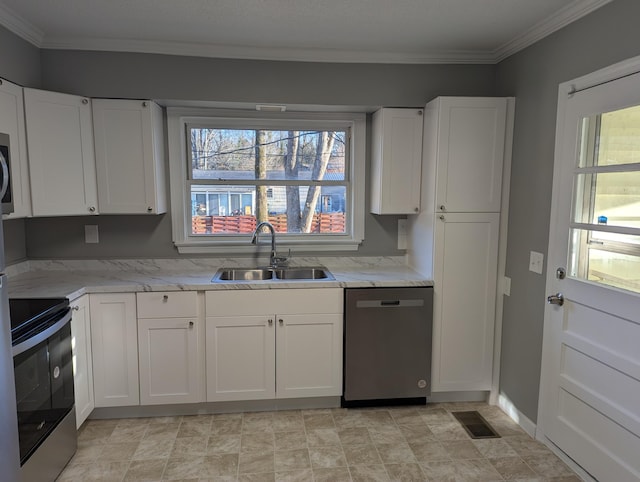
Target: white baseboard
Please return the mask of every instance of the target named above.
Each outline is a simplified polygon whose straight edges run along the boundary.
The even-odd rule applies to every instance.
[[[498,406],[513,420],[528,434],[533,438],[536,438],[536,424],[518,410],[512,402],[501,392],[498,397]]]

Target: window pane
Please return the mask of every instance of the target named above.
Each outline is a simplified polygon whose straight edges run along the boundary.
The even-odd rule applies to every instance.
[[[640,105],[583,119],[582,127],[582,139],[580,153],[580,167],[620,165],[640,162]]]
[[[269,219],[278,233],[315,234],[346,234],[346,219],[347,193],[346,186],[270,186],[192,185],[191,190],[191,199],[195,202],[200,199],[204,201],[209,200],[209,204],[199,205],[194,204],[192,211],[192,235],[226,234],[230,235],[249,234],[255,230],[257,217]],[[260,207],[262,199],[266,208],[266,214],[259,215]]]
[[[610,235],[610,233],[599,233],[583,230],[574,229],[571,233],[571,246],[569,264],[570,275],[577,278],[588,280],[633,291],[640,292],[640,236],[626,236],[627,243],[610,242],[601,235]]]
[[[630,172],[587,174],[576,175],[574,222],[640,228],[640,171],[632,171]]]
[[[346,131],[301,131],[221,129],[189,127],[191,143],[191,179],[236,180],[268,179],[275,180],[323,180],[340,181],[345,180],[346,152]]]

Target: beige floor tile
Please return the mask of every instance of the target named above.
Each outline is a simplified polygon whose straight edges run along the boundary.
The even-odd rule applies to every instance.
[[[495,458],[516,456],[517,452],[509,445],[505,439],[477,439],[472,441],[473,443],[482,455],[487,458]]]
[[[423,424],[425,423],[421,416],[419,410],[412,408],[400,408],[388,410],[396,424],[401,425],[406,425]]]
[[[474,460],[461,460],[453,462],[441,461],[422,463],[421,466],[424,473],[430,481],[453,480],[470,480],[491,482],[502,480],[502,477],[486,459],[478,459]]]
[[[337,431],[340,442],[343,446],[348,445],[356,445],[369,444],[373,443],[373,442],[370,436],[368,428],[364,427],[353,427],[351,428],[344,428]]]
[[[381,465],[382,463],[375,445],[371,444],[369,445],[354,445],[342,446],[348,466],[363,465]]]
[[[426,424],[422,423],[411,425],[397,425],[400,431],[406,440],[406,441],[410,443],[415,442],[423,442],[427,441],[436,440],[435,435],[431,431]]]
[[[143,425],[132,424],[130,425],[118,425],[113,431],[108,439],[108,443],[125,443],[140,442],[146,433],[148,425],[148,423]]]
[[[244,415],[242,429],[243,433],[256,433],[273,432],[273,414],[270,412],[253,412]]]
[[[321,468],[313,470],[313,482],[347,482],[352,480],[350,474],[349,470],[345,467],[338,468]]]
[[[146,460],[132,461],[129,466],[124,478],[124,482],[137,481],[144,481],[149,482],[161,480],[164,469],[166,464],[166,460],[162,459],[160,460]]]
[[[384,482],[391,481],[384,466],[382,465],[371,465],[369,466],[363,465],[349,467],[351,478],[354,482]]]
[[[429,428],[434,435],[435,438],[440,441],[463,440],[470,440],[470,438],[460,424],[456,420],[451,422],[448,422],[436,424],[429,424]]]
[[[301,411],[285,411],[283,412],[275,412],[273,418],[272,422],[273,432],[284,432],[300,430],[304,430],[304,420]]]
[[[301,448],[307,448],[307,439],[306,434],[304,430],[294,430],[296,431],[280,432],[274,432],[275,446],[276,450],[291,450]]]
[[[269,431],[267,432],[259,432],[243,433],[241,437],[241,452],[273,452],[275,448],[274,441],[274,434]]]
[[[84,442],[92,444],[97,444],[106,443],[106,442],[112,434],[115,429],[115,426],[108,426],[90,425],[85,427],[79,432],[78,437],[78,442]]]
[[[464,440],[460,441],[443,441],[442,445],[445,450],[451,459],[457,460],[464,459],[472,459],[483,458],[483,455],[478,450],[471,440]]]
[[[214,418],[211,425],[210,433],[215,434],[221,435],[226,434],[239,434],[242,432],[242,428],[243,422],[242,418],[228,419],[218,419]]]
[[[391,481],[398,482],[415,482],[428,480],[422,470],[419,464],[387,464],[385,467]]]
[[[304,414],[304,425],[307,432],[311,430],[324,429],[335,429],[336,427],[333,417],[331,413],[314,413],[310,414]]]
[[[96,461],[89,466],[83,475],[84,480],[89,481],[97,481],[112,482],[118,480],[118,481],[123,479],[129,466],[129,461]]]
[[[366,422],[369,427],[381,428],[388,427],[396,427],[396,424],[394,420],[388,410],[367,410],[363,412],[363,416]]]
[[[306,448],[287,451],[276,451],[274,463],[276,472],[281,472],[295,470],[310,469],[311,465],[308,450]]]
[[[409,445],[415,457],[418,462],[426,462],[440,460],[451,460],[449,455],[440,442],[432,441],[426,441],[428,442],[410,443]]]
[[[333,428],[326,428],[322,429],[306,429],[307,439],[307,443],[309,447],[323,446],[330,445],[340,445],[340,439],[337,432],[337,429]]]
[[[149,460],[166,459],[170,457],[175,441],[174,439],[164,439],[160,440],[150,439],[143,439],[139,444],[133,456],[133,460]]]
[[[276,472],[275,477],[276,482],[309,482],[313,480],[313,473],[310,468],[305,470],[298,470],[288,471]]]
[[[394,425],[386,425],[378,427],[369,427],[369,433],[370,437],[374,444],[383,444],[406,443],[406,439],[399,428]]]
[[[176,438],[171,455],[172,458],[179,458],[185,456],[203,456],[207,454],[207,448],[208,436],[198,436],[196,437],[186,437]]]
[[[399,464],[416,463],[417,461],[409,445],[405,442],[402,443],[378,445],[376,446],[380,456],[384,464]]]
[[[200,421],[202,420],[187,419],[186,417],[181,423],[177,434],[177,438],[192,437],[207,437],[210,433],[211,419]]]
[[[557,457],[551,453],[547,455],[536,455],[522,456],[523,459],[530,468],[539,475],[546,477],[556,477],[573,475],[572,470]]]
[[[240,474],[238,478],[238,482],[275,482],[275,473],[255,473],[253,474]]]
[[[504,440],[519,456],[540,455],[550,455],[553,453],[542,443],[533,439],[527,435],[519,435],[521,436],[505,437]]]
[[[167,480],[196,479],[209,477],[204,456],[199,456],[196,457],[169,458],[167,462],[163,476],[163,479]]]
[[[150,423],[143,437],[143,440],[154,439],[152,440],[171,439],[175,439],[178,433],[180,425],[180,422],[167,422],[165,423]]]
[[[240,453],[241,445],[241,436],[238,434],[232,434],[228,435],[210,435],[208,439],[207,448],[207,454],[237,453]]]
[[[444,423],[453,422],[454,420],[451,414],[447,410],[440,408],[436,409],[420,411],[421,417],[425,423],[429,425],[434,424],[440,424]]]
[[[103,461],[127,461],[132,458],[138,447],[139,443],[137,442],[130,443],[107,443],[102,445],[99,459]]]
[[[341,446],[327,446],[325,447],[309,447],[309,453],[310,459],[313,469],[320,468],[332,468],[345,466],[347,465],[345,456]]]
[[[367,421],[360,411],[353,409],[337,409],[333,414],[334,420],[337,427],[342,428],[367,427]]]
[[[275,472],[274,468],[274,452],[264,452],[256,453],[251,452],[247,453],[241,453],[239,457],[239,474],[250,473],[271,473]]]
[[[538,475],[524,462],[522,458],[516,456],[514,457],[490,458],[489,461],[505,480],[535,477]]]
[[[218,454],[216,455],[209,455],[204,458],[205,478],[214,479],[224,477],[234,477],[238,474],[239,462],[239,458],[238,454]]]

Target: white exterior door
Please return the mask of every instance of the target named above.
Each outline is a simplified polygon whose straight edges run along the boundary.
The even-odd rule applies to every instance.
[[[609,82],[598,73],[576,82],[589,82],[595,86],[567,95],[571,86],[563,83],[560,88],[547,281],[547,294],[552,296],[545,312],[542,376],[538,434],[547,438],[596,479],[603,481],[640,481],[640,315],[640,106],[640,78],[637,74]]]

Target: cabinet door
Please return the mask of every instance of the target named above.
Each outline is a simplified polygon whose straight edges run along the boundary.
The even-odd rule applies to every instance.
[[[161,107],[150,101],[98,99],[92,101],[99,209],[102,214],[157,214],[166,212],[164,176],[164,157]]]
[[[275,335],[274,316],[261,315],[259,316],[239,316],[207,317],[206,322],[206,362],[207,384],[207,401],[221,401],[263,399],[273,399],[275,395]]]
[[[72,311],[71,328],[73,340],[72,346],[73,362],[76,420],[76,425],[78,429],[93,410],[95,405],[94,400],[94,395],[92,361],[91,336],[90,318],[88,296],[85,295],[72,303]]]
[[[10,176],[14,209],[13,213],[7,214],[2,218],[18,218],[31,216],[31,198],[25,129],[23,94],[23,89],[19,86],[0,78],[0,132],[8,134],[10,139]]]
[[[138,351],[135,294],[91,294],[90,300],[92,353],[95,403],[96,407],[130,406],[139,404]]]
[[[199,348],[199,324],[197,318],[166,318],[162,319],[138,319],[138,326],[140,389],[140,401],[142,405],[180,403],[193,403],[202,401],[201,364],[201,352]]]
[[[307,314],[305,315],[278,315],[277,320],[277,333],[276,346],[277,398],[315,397],[324,396],[340,396],[342,392],[342,336],[343,316],[339,314]]]
[[[371,212],[378,214],[414,214],[419,211],[420,201],[420,186],[422,155],[423,111],[419,109],[382,108],[373,115],[372,134],[372,161]]]
[[[502,173],[505,147],[507,99],[503,98],[454,98],[444,97],[436,100],[439,104],[439,119],[437,123],[437,165],[436,210],[444,212],[500,212]],[[427,105],[427,112],[431,111]]]
[[[29,89],[24,89],[25,110],[33,211],[33,216],[55,216],[97,214],[97,194],[95,164],[90,99],[66,94]]]
[[[491,390],[496,293],[499,213],[476,213],[468,214],[450,213],[437,216],[435,230],[434,313],[433,363],[432,391]]]

